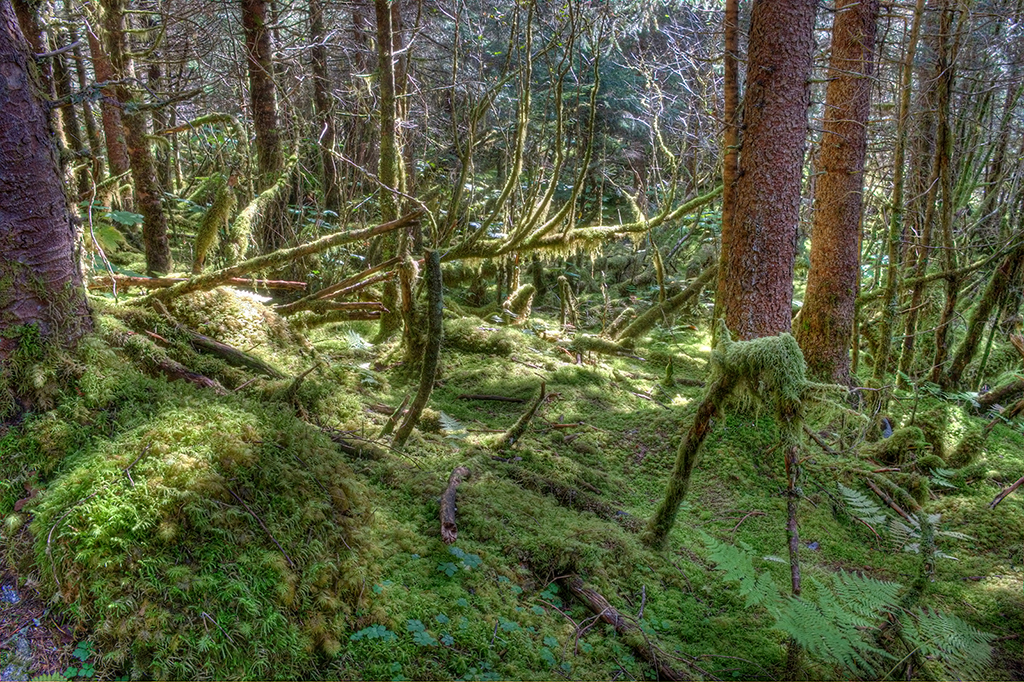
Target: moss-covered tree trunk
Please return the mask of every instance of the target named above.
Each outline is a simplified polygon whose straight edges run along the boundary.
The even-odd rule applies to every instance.
[[[327,61],[326,35],[322,0],[309,0],[308,8],[313,82],[313,98],[315,110],[315,127],[314,132],[320,148],[322,189],[324,197],[324,208],[337,213],[341,210],[341,196],[337,164],[335,157],[336,130]]]
[[[156,276],[168,273],[172,264],[167,232],[167,222],[162,205],[162,190],[157,179],[155,160],[150,147],[148,125],[145,112],[138,108],[139,101],[128,84],[130,80],[124,21],[125,6],[123,0],[102,0],[104,33],[107,55],[110,61],[111,74],[117,83],[114,87],[114,92],[122,109],[121,117],[135,192],[136,207],[143,217],[143,242],[146,258],[146,275]]]
[[[439,251],[433,250],[426,253],[426,281],[428,294],[427,317],[428,328],[427,337],[421,368],[420,381],[417,394],[405,419],[396,432],[394,442],[397,447],[404,445],[427,403],[431,394],[439,363],[443,332],[443,285]]]
[[[264,0],[241,0],[241,13],[248,67],[249,97],[254,127],[258,169],[257,190],[261,192],[267,190],[277,182],[285,164],[282,148],[278,114],[270,31],[268,27],[268,3]],[[268,220],[260,222],[255,239],[262,253],[268,253],[282,247],[285,242],[285,234],[279,220]]]
[[[76,250],[76,236],[63,188],[44,104],[37,97],[37,90],[29,75],[30,55],[10,1],[0,0],[0,69],[4,82],[3,93],[0,97],[0,385],[8,377],[7,364],[18,351],[22,340],[29,341],[31,327],[47,342],[72,347],[91,326]]]
[[[875,26],[879,5],[877,0],[839,0],[832,33],[832,51],[826,96],[824,130],[818,164],[820,175],[815,186],[811,255],[806,294],[795,335],[802,349],[811,377],[839,383],[849,382],[850,362],[849,350],[860,270],[860,230],[863,202],[863,177],[874,58]]]
[[[812,36],[817,5],[813,0],[755,0],[752,11],[743,124],[744,136],[736,187],[734,224],[722,226],[730,232],[722,238],[729,245],[724,255],[718,295],[727,325],[742,340],[790,331],[795,244],[807,127],[807,113],[810,97],[808,81],[814,44]]]

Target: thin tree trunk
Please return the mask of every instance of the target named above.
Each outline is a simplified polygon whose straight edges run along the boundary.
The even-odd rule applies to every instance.
[[[112,76],[118,83],[113,90],[122,109],[121,120],[123,124],[135,194],[137,208],[143,217],[143,242],[146,259],[146,274],[150,276],[163,275],[170,271],[172,265],[167,233],[167,223],[162,204],[162,190],[157,180],[155,162],[150,146],[149,133],[145,113],[134,106],[138,101],[127,84],[129,68],[124,29],[124,0],[102,0],[104,15],[104,32]]]
[[[890,223],[888,227],[887,246],[888,263],[885,273],[885,298],[881,319],[878,326],[878,348],[874,355],[873,381],[880,386],[884,384],[890,358],[893,332],[897,315],[900,269],[904,231],[904,209],[905,160],[908,134],[914,60],[924,11],[924,0],[917,0],[914,11],[907,50],[903,65],[900,88],[900,97],[894,153],[894,173]],[[878,391],[876,404],[880,407],[887,403],[886,391]]]
[[[93,185],[99,183],[103,176],[102,144],[92,111],[92,103],[86,97],[82,102],[83,117],[91,162],[91,180]],[[65,0],[65,13],[68,23],[68,39],[71,44],[76,44],[72,52],[77,84],[79,92],[85,92],[89,86],[85,61],[82,49],[77,45],[79,38],[76,28],[77,19],[73,14],[70,0]]]
[[[108,86],[101,89],[103,97],[100,102],[101,116],[107,154],[107,164],[110,176],[115,177],[121,176],[129,172],[130,167],[124,129],[121,119],[121,111],[116,103],[117,97],[113,86]],[[114,79],[109,59],[98,34],[98,28],[87,24],[86,31],[95,78],[100,83],[111,83]],[[123,209],[129,210],[133,209],[133,203],[129,192],[114,194]]]
[[[258,171],[257,191],[262,191],[273,185],[284,166],[279,127],[270,31],[267,26],[268,9],[266,0],[241,0],[242,19],[248,68],[250,105],[255,130]],[[260,235],[260,244],[264,251],[279,248],[283,242],[279,234],[272,231]]]
[[[879,4],[877,0],[838,0],[833,28],[832,49],[826,96],[824,129],[818,166],[823,175],[816,180],[811,253],[806,295],[795,333],[804,355],[810,377],[837,383],[848,383],[850,374],[849,346],[852,335],[860,268],[859,262],[860,234],[863,205],[863,179],[874,56],[875,30]]]
[[[314,98],[316,129],[316,134],[320,148],[322,181],[325,209],[338,213],[341,207],[341,197],[337,166],[334,151],[337,134],[334,118],[327,61],[326,34],[324,26],[323,7],[322,0],[309,0],[309,16]]]

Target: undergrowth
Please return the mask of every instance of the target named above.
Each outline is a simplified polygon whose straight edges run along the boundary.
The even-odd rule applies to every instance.
[[[691,422],[708,372],[709,338],[687,326],[656,330],[638,342],[632,356],[574,352],[556,322],[535,315],[521,330],[473,318],[446,319],[446,338],[429,420],[401,452],[372,442],[418,379],[398,362],[395,343],[374,346],[369,322],[323,327],[299,344],[259,302],[218,293],[182,303],[172,311],[179,322],[256,354],[292,376],[271,380],[205,357],[203,369],[233,392],[226,396],[142,373],[132,359],[97,336],[85,340],[77,360],[88,370],[56,392],[53,410],[35,412],[0,436],[0,509],[3,550],[10,564],[57,601],[96,645],[99,675],[165,678],[446,679],[641,679],[655,674],[643,655],[571,596],[563,580],[577,575],[635,623],[670,665],[690,678],[775,680],[784,674],[786,640],[795,636],[808,653],[805,674],[822,678],[904,676],[917,655],[933,677],[1013,678],[1021,672],[1020,635],[1024,634],[1024,499],[1012,494],[993,512],[984,506],[1024,469],[1024,437],[1018,424],[998,424],[977,448],[978,419],[966,407],[927,394],[893,404],[892,427],[911,429],[913,449],[884,454],[882,446],[866,447],[867,420],[847,404],[831,399],[806,403],[805,424],[829,449],[804,438],[800,528],[806,591],[801,601],[787,596],[786,477],[773,414],[727,407],[710,434],[664,553],[644,549],[638,535],[661,499],[681,433]],[[935,568],[911,602],[905,599],[922,574],[921,532],[864,486],[868,473],[881,472],[896,486],[926,481],[920,505],[937,530]],[[438,519],[440,497],[456,465],[471,470],[458,489],[458,540],[443,544]],[[543,379],[548,396],[520,440],[500,451],[494,445],[528,407]],[[200,357],[153,317],[144,326],[169,341],[162,351],[188,365]],[[101,311],[100,327],[139,332],[130,321]],[[974,437],[970,462],[958,468],[947,456]],[[316,363],[318,367],[297,385],[293,378]]]

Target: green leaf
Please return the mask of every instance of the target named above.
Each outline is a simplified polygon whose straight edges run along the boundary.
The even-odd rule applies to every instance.
[[[128,226],[141,225],[144,221],[144,216],[136,213],[117,210],[119,211],[111,211],[109,215],[110,219],[117,223]]]

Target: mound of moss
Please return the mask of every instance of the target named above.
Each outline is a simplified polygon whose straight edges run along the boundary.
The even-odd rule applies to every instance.
[[[210,391],[146,377],[100,341],[90,339],[83,345],[90,371],[54,412],[34,416],[0,439],[0,477],[9,483],[0,490],[0,506],[9,558],[24,574],[35,573],[43,591],[54,595],[87,628],[110,671],[161,679],[307,677],[341,649],[367,578],[366,557],[374,555],[363,529],[368,522],[364,490],[332,441],[281,405],[232,396],[210,400]],[[31,497],[13,511],[27,490]]]
[[[172,300],[168,305],[170,313],[179,321],[192,329],[217,340],[244,350],[258,349],[262,347],[294,352],[296,343],[301,343],[301,339],[291,332],[287,322],[265,305],[256,295],[228,287],[222,287],[208,291],[195,292]]]

